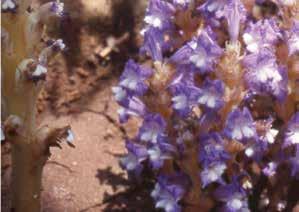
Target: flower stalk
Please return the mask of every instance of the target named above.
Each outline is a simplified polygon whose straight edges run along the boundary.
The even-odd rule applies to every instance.
[[[62,16],[63,4],[58,1],[48,3],[37,8],[30,8],[30,0],[19,1],[19,5],[14,1],[1,1],[2,11],[2,28],[6,37],[2,40],[4,48],[2,51],[2,70],[1,74],[2,90],[2,120],[5,139],[12,145],[12,210],[18,212],[37,212],[41,211],[41,194],[42,172],[45,164],[50,155],[50,147],[59,145],[62,140],[67,140],[68,136],[71,132],[69,127],[45,126],[38,126],[36,120],[36,101],[45,79],[48,61],[65,48],[61,40],[51,41],[44,43],[42,42],[47,23],[50,28],[50,19],[54,18],[58,19]]]

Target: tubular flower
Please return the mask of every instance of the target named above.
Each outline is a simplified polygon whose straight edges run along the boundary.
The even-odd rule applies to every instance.
[[[196,94],[197,96],[198,89],[194,87],[188,86],[186,86],[182,84],[177,84],[173,89],[173,95],[172,100],[173,104],[172,106],[175,111],[181,116],[186,117],[191,111],[193,105],[194,105]]]
[[[196,37],[191,41],[178,50],[170,59],[175,63],[181,65],[189,65],[192,70],[197,71],[201,73],[205,73],[213,71],[213,68],[218,57],[220,57],[223,51],[218,45],[212,31],[209,27],[201,31],[200,36]]]
[[[218,80],[213,80],[213,81],[207,78],[204,82],[202,87],[200,89],[198,96],[197,103],[208,109],[214,110],[218,110],[219,109],[223,106],[224,102],[223,98],[224,92],[224,85],[222,81]]]
[[[134,143],[130,141],[127,141],[126,144],[126,148],[128,151],[128,155],[122,158],[120,162],[122,167],[131,172],[135,172],[138,176],[140,174],[143,167],[142,162],[147,159],[147,153],[146,148],[142,145]]]
[[[203,167],[208,167],[210,163],[217,162],[224,162],[230,158],[230,157],[224,146],[224,142],[220,135],[217,133],[211,133],[209,134],[203,135],[201,139],[200,140],[200,146],[198,158]]]
[[[229,139],[231,139],[239,141],[245,141],[250,139],[254,139],[256,136],[256,131],[252,116],[250,112],[247,108],[243,108],[243,111],[238,108],[237,108],[230,113],[227,118],[225,126],[224,133]]]
[[[231,40],[233,43],[237,41],[239,36],[240,26],[246,19],[246,10],[243,4],[240,0],[232,0],[227,4],[225,5],[224,10],[224,17],[226,18],[228,26],[228,29]]]
[[[140,140],[142,141],[154,143],[154,144],[158,142],[158,138],[162,136],[165,130],[166,126],[166,124],[164,120],[160,115],[156,114],[147,114],[144,119],[143,124],[140,129],[139,134]]]
[[[156,202],[155,207],[164,209],[167,212],[177,212],[181,211],[181,207],[178,203],[179,200],[181,200],[185,192],[186,192],[184,188],[181,184],[182,183],[177,183],[174,181],[180,181],[184,179],[179,179],[182,176],[165,176],[161,175],[160,177],[159,175],[158,181],[155,186],[154,190],[152,191],[151,195],[155,200]],[[174,179],[173,180],[174,177],[178,179]]]
[[[217,162],[210,165],[204,169],[203,170],[200,174],[202,183],[202,187],[204,188],[205,187],[209,184],[215,182],[224,183],[224,182],[221,177],[224,172],[226,168],[226,164],[222,162]]]
[[[270,50],[264,49],[259,52],[260,53],[255,54],[251,54],[245,57],[243,61],[245,66],[247,70],[245,77],[247,85],[250,90],[258,93],[272,96],[278,100],[282,102],[286,98],[287,92],[287,84],[288,80],[287,73],[284,67],[278,66],[276,62],[276,59],[273,53]]]
[[[243,40],[246,45],[246,49],[251,53],[255,53],[259,52],[262,48],[272,48],[278,41],[282,36],[280,30],[277,25],[276,21],[273,19],[264,19],[254,23],[250,22],[248,26],[246,29],[244,34],[243,35]]]

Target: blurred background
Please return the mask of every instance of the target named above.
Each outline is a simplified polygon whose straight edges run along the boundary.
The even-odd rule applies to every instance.
[[[142,27],[142,19],[146,5],[146,0],[64,0],[66,15],[62,21],[57,24],[57,30],[53,31],[50,36],[63,39],[67,47],[66,51],[51,61],[44,89],[41,93],[38,103],[39,120],[40,124],[51,122],[57,124],[70,124],[75,135],[75,149],[70,148],[54,149],[51,157],[45,167],[43,178],[43,212],[68,212],[79,211],[83,212],[102,211],[155,211],[149,195],[152,182],[145,183],[141,186],[128,181],[126,173],[119,167],[118,160],[125,152],[124,139],[135,134],[139,124],[137,120],[132,120],[123,127],[118,122],[118,117],[116,112],[118,107],[112,96],[111,87],[116,84],[126,61],[130,58],[138,59],[138,48],[142,41],[139,31]],[[10,207],[10,174],[11,170],[10,153],[10,146],[4,142],[1,146],[2,152],[2,180],[1,211],[8,212]],[[34,5],[48,2],[44,0],[34,0]]]

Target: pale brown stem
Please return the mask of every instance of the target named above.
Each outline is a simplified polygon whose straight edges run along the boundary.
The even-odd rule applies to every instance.
[[[18,212],[37,212],[41,211],[41,202],[40,204],[42,172],[46,157],[39,157],[35,153],[35,148],[31,142],[24,142],[20,145],[13,145],[12,150],[12,165],[13,163],[12,172],[12,187],[13,191],[12,196],[12,203],[13,211]]]

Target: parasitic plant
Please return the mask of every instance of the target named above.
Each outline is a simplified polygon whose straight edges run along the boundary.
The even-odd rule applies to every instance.
[[[72,146],[73,135],[69,126],[58,127],[52,126],[38,126],[36,120],[36,102],[38,95],[46,76],[48,61],[65,48],[64,42],[60,39],[55,40],[47,38],[47,32],[54,27],[57,22],[63,15],[63,8],[64,4],[57,1],[46,3],[36,8],[31,6],[31,1],[27,0],[1,0],[2,21],[1,32],[2,53],[1,60],[1,85],[2,90],[1,103],[2,109],[1,118],[3,122],[1,129],[6,140],[10,142],[12,149],[12,211],[21,212],[36,212],[41,211],[41,202],[40,202],[42,175],[43,168],[50,154],[50,147],[55,146],[60,147],[60,143],[64,140]]]
[[[139,53],[146,61],[143,65],[129,59],[117,86],[112,88],[116,100],[121,107],[118,111],[121,123],[125,123],[132,115],[141,119],[142,123],[136,136],[126,141],[127,155],[121,159],[121,166],[127,170],[130,176],[141,180],[145,167],[150,168],[154,173],[156,184],[151,194],[155,202],[155,207],[163,209],[168,212],[191,211],[291,211],[299,202],[299,2],[295,0],[149,0],[144,20],[145,25],[141,33],[145,39]]]

